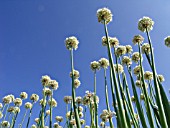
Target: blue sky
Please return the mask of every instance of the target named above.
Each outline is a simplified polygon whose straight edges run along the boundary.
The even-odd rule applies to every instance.
[[[71,94],[71,79],[69,78],[70,64],[69,52],[66,48],[64,42],[65,38],[73,35],[77,37],[80,42],[78,50],[74,52],[75,68],[79,70],[81,75],[80,79],[82,84],[77,90],[77,95],[83,96],[86,90],[93,90],[93,74],[89,66],[91,61],[98,60],[102,57],[107,57],[106,48],[101,45],[101,37],[104,36],[104,28],[102,24],[98,23],[96,15],[97,8],[107,7],[113,12],[113,20],[109,25],[109,35],[117,37],[122,45],[131,44],[133,36],[140,33],[146,40],[146,34],[141,33],[137,28],[137,24],[139,19],[144,16],[148,16],[152,18],[155,23],[153,30],[150,32],[155,54],[155,59],[157,68],[157,72],[164,75],[166,81],[164,83],[164,88],[169,96],[168,91],[170,83],[169,77],[170,75],[170,58],[169,60],[170,50],[164,44],[164,38],[170,34],[170,23],[169,25],[170,17],[170,1],[150,1],[144,0],[140,2],[133,0],[127,2],[122,0],[116,1],[107,0],[103,1],[95,0],[88,0],[84,1],[76,0],[72,1],[67,0],[0,0],[0,98],[11,93],[18,97],[21,91],[26,91],[30,95],[33,93],[41,94],[42,87],[40,81],[42,75],[49,75],[52,79],[56,79],[59,83],[59,88],[54,95],[58,102],[58,106],[55,110],[55,115],[64,115],[65,108],[64,110],[63,96]],[[97,92],[101,98],[104,96],[104,86],[103,73],[101,70],[97,75],[97,84],[98,82]],[[100,110],[105,109],[105,101],[100,100]],[[149,70],[149,66],[146,65],[146,70]],[[147,65],[146,59],[143,64]],[[136,46],[133,51],[137,51]]]

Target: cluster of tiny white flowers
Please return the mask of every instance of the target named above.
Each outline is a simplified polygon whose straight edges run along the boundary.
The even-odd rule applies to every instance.
[[[168,47],[170,47],[170,36],[168,36],[163,40],[165,41],[165,45]]]
[[[145,53],[146,54],[150,54],[151,48],[150,50],[150,45],[148,43],[144,43],[141,48],[142,50],[143,55]]]
[[[154,22],[151,18],[144,16],[143,18],[139,19],[138,25],[138,29],[143,32],[146,32],[146,28],[148,32],[152,30],[153,28]]]
[[[139,44],[141,44],[144,40],[144,38],[140,35],[136,35],[133,37],[133,41],[134,45]]]
[[[78,47],[79,42],[78,39],[74,36],[72,36],[65,39],[65,44],[67,49],[70,50],[74,49],[75,51]]]

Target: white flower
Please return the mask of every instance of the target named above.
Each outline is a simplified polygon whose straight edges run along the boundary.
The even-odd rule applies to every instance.
[[[57,103],[55,99],[53,97],[51,101],[51,99],[48,100],[48,104],[53,107],[57,107]]]
[[[121,73],[124,71],[123,66],[120,64],[117,65],[116,63],[114,66],[116,72]]]
[[[139,59],[140,61],[140,56],[139,52],[134,52],[132,55],[132,60],[136,63],[138,63]],[[143,60],[142,56],[141,55],[141,60]]]
[[[30,127],[32,128],[36,128],[38,127],[34,124]]]
[[[32,94],[30,98],[30,100],[34,101],[32,102],[37,102],[39,100],[39,96],[36,94]]]
[[[75,49],[75,51],[78,47],[79,42],[76,37],[72,36],[67,38],[66,37],[65,44],[67,49],[70,50]]]
[[[7,121],[2,121],[1,124],[2,127],[8,128],[10,125],[11,124]]]
[[[35,118],[35,120],[34,121],[38,124],[40,120],[39,118]]]
[[[82,97],[78,96],[77,98],[76,96],[76,102],[77,104],[81,104],[82,102]]]
[[[152,80],[153,78],[153,73],[149,71],[146,71],[144,74],[144,79],[147,80]]]
[[[131,54],[133,50],[131,45],[125,45],[126,49],[126,53]]]
[[[134,45],[139,44],[141,44],[144,40],[144,38],[140,35],[136,35],[133,37],[133,41]]]
[[[118,57],[123,55],[126,54],[126,47],[121,45],[120,45],[116,48],[115,53]]]
[[[22,99],[27,99],[28,95],[26,92],[21,92],[20,97]]]
[[[58,88],[58,82],[55,80],[50,80],[49,83],[49,88],[55,90],[59,89]]]
[[[0,113],[0,120],[3,116],[3,114],[1,110]]]
[[[74,87],[77,88],[79,87],[81,83],[80,80],[76,79],[74,81]]]
[[[158,78],[160,82],[161,82],[165,81],[164,76],[160,74],[156,76],[158,77]]]
[[[22,99],[20,98],[16,98],[14,101],[15,106],[21,106],[22,104]]]
[[[102,58],[99,60],[100,66],[101,67],[105,69],[107,69],[108,65],[109,67],[109,62],[106,58]]]
[[[90,66],[92,70],[93,71],[100,70],[100,63],[96,61],[92,61],[94,62],[91,62]]]
[[[43,90],[44,94],[47,96],[51,96],[52,92],[50,89],[45,87]]]
[[[145,53],[146,54],[150,54],[151,49],[150,51],[150,45],[148,43],[144,43],[141,48],[142,50],[143,55]]]
[[[133,73],[136,75],[138,75],[141,71],[141,67],[139,65],[137,66],[133,69]]]
[[[107,8],[101,8],[103,9],[98,9],[97,12],[98,22],[103,23],[104,25],[104,20],[106,24],[107,24],[112,21],[112,15],[111,11]]]
[[[64,102],[67,104],[71,103],[72,99],[72,97],[70,96],[65,96],[64,98]]]
[[[77,70],[73,70],[74,78],[74,79],[78,79],[80,76],[79,71]],[[72,72],[70,72],[70,76],[72,79]]]
[[[127,56],[123,56],[122,60],[122,64],[128,66],[132,64],[132,62],[131,58]]]
[[[14,107],[14,111],[15,113],[19,113],[20,112],[20,108],[18,107]]]
[[[46,114],[49,115],[50,115],[50,110],[46,110]]]
[[[25,103],[25,108],[27,109],[31,109],[32,107],[32,103],[28,102]]]
[[[139,19],[138,25],[138,29],[143,32],[146,32],[146,28],[148,32],[152,30],[153,28],[154,22],[151,18],[144,16],[143,18]]]
[[[42,76],[41,81],[42,85],[44,86],[48,86],[49,82],[51,79],[49,76],[45,75],[46,76]]]
[[[168,47],[170,47],[170,36],[168,36],[163,40],[165,41],[165,45]]]
[[[0,109],[3,108],[3,104],[1,102],[0,105]]]

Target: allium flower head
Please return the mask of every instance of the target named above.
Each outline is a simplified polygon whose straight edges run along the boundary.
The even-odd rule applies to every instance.
[[[103,24],[104,24],[104,20],[106,24],[107,24],[112,21],[112,15],[111,11],[107,8],[100,8],[102,9],[98,9],[97,12],[98,22],[99,22]]]
[[[80,76],[79,71],[77,70],[73,70],[74,79],[78,79]],[[72,79],[72,72],[70,72],[70,76]]]
[[[74,87],[77,88],[79,87],[81,83],[80,80],[76,79],[74,81]]]
[[[109,120],[110,119],[117,114],[114,112],[109,111],[105,109],[104,109],[101,115],[100,114],[100,118],[101,118],[103,122],[108,122]]]
[[[70,120],[70,124],[72,125],[76,125],[76,123],[75,119],[71,119],[73,120]]]
[[[115,37],[111,37],[110,36],[109,41],[111,47],[115,47],[119,45],[119,40]]]
[[[20,108],[18,107],[14,107],[14,113],[19,113],[20,112]]]
[[[58,88],[58,82],[55,80],[50,80],[49,83],[49,88],[55,90],[59,89]]]
[[[132,59],[135,63],[139,63],[137,62],[140,60],[140,56],[139,52],[134,52],[132,55]],[[142,58],[141,58],[142,60],[144,59]],[[141,55],[141,57],[142,57],[142,56]]]
[[[13,113],[14,112],[14,108],[15,107],[11,106],[6,110],[10,113]]]
[[[37,102],[39,100],[39,96],[36,94],[32,94],[30,98],[30,100],[34,101],[32,102]]]
[[[64,102],[67,104],[71,103],[72,99],[72,97],[70,96],[65,96],[64,98]]]
[[[141,69],[139,68],[141,68],[139,64],[138,66],[137,66],[133,69],[133,73],[136,75],[140,74]]]
[[[145,53],[146,54],[150,54],[151,48],[150,50],[150,45],[148,43],[144,43],[141,48],[142,50],[143,55]]]
[[[83,107],[82,106],[78,106],[78,110],[81,112],[83,112]]]
[[[26,102],[25,105],[25,109],[31,109],[32,107],[32,103],[28,102]]]
[[[35,120],[34,121],[38,124],[40,120],[39,118],[35,118]]]
[[[124,65],[129,66],[133,63],[132,62],[131,58],[127,56],[123,56],[122,63]]]
[[[138,25],[138,29],[143,32],[146,32],[146,28],[148,32],[152,30],[153,28],[154,22],[151,18],[144,16],[143,18],[139,19]]]
[[[80,124],[83,125],[85,124],[85,120],[84,119],[80,119]]]
[[[165,41],[165,45],[168,47],[170,47],[170,36],[168,36],[163,40]]]
[[[75,36],[71,36],[71,37],[66,38],[65,43],[66,47],[68,50],[72,50],[72,49],[76,50],[78,47],[79,42]]]
[[[126,54],[126,47],[121,45],[120,45],[116,48],[115,53],[118,57],[123,55]]]
[[[52,92],[50,89],[45,87],[43,90],[44,94],[47,96],[51,96]]]
[[[27,99],[28,95],[26,92],[21,92],[20,94],[20,98],[23,99]]]
[[[90,66],[92,71],[100,70],[100,63],[96,61],[92,61],[94,62],[91,62]]]
[[[140,80],[136,80],[135,84],[136,84],[137,87],[141,87],[141,81]]]
[[[105,69],[107,69],[108,65],[109,67],[109,62],[106,58],[102,58],[99,60],[100,66],[101,67]]]
[[[133,37],[133,41],[131,41],[135,44],[133,45],[139,44],[143,44],[141,43],[145,40],[144,39],[141,35],[136,35]]]
[[[77,104],[81,104],[82,102],[82,97],[78,96],[77,98],[76,96],[76,102]]]
[[[42,85],[44,86],[48,86],[49,82],[51,79],[49,76],[45,75],[46,76],[42,76],[41,81]]]
[[[18,107],[22,105],[22,99],[20,98],[16,98],[14,101],[15,106],[19,106]]]
[[[8,121],[2,121],[1,124],[2,127],[7,128],[11,125],[10,124]]]
[[[131,97],[132,102],[135,102],[136,100],[134,96]]]
[[[79,112],[79,118],[83,118],[84,114],[83,116],[83,112]]]
[[[134,51],[133,50],[131,45],[125,45],[126,49],[126,53],[129,54],[130,54]]]
[[[48,104],[53,107],[57,107],[57,103],[55,99],[53,97],[51,101],[51,99],[48,100]]]
[[[10,96],[11,95],[6,95],[8,96],[3,97],[3,103],[5,104],[9,104],[13,101],[12,100]]]
[[[149,71],[146,71],[144,74],[144,79],[147,80],[152,80],[153,78],[153,73]]]
[[[13,102],[15,100],[15,96],[11,94],[9,95],[7,95],[11,98],[11,102]]]
[[[143,100],[144,100],[145,97],[143,93],[140,94],[140,99]]]
[[[121,73],[124,71],[123,66],[120,64],[117,65],[116,63],[114,66],[116,72]]]
[[[32,128],[36,128],[38,127],[34,124],[30,127]]]
[[[45,100],[41,99],[40,101],[39,99],[39,104],[42,106],[44,103],[44,107],[46,103],[47,102],[45,98]],[[43,102],[43,101],[44,101],[45,102]]]
[[[161,82],[165,81],[164,76],[160,74],[156,76],[158,77],[158,78],[160,82]]]
[[[50,110],[46,110],[46,115],[50,115]]]
[[[59,125],[57,121],[55,124],[54,122],[53,128],[59,128]]]

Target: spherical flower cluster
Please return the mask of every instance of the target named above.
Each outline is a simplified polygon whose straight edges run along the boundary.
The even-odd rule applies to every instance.
[[[133,70],[133,72],[135,75],[139,75],[141,71],[141,68],[139,64],[138,66],[136,66]]]
[[[158,78],[160,82],[161,82],[165,81],[164,76],[160,74],[156,76],[158,77]]]
[[[46,110],[46,115],[50,115],[50,110]]]
[[[105,69],[107,69],[107,68],[109,65],[109,61],[105,58],[101,58],[99,61],[101,67]]]
[[[140,94],[140,99],[143,100],[144,100],[145,97],[143,93]]]
[[[109,120],[110,119],[117,114],[114,112],[109,111],[105,109],[104,109],[101,115],[100,116],[101,120],[104,122],[108,122]]]
[[[65,96],[64,98],[64,102],[67,104],[71,103],[72,99],[72,97],[70,96]]]
[[[105,122],[102,121],[100,124],[101,127],[103,128],[105,126]]]
[[[32,102],[37,102],[39,100],[39,96],[36,94],[32,94],[30,98],[30,100],[34,101]]]
[[[53,107],[57,107],[57,103],[55,99],[53,97],[51,101],[51,99],[48,100],[48,104]]]
[[[126,49],[126,53],[129,54],[131,54],[133,50],[131,45],[125,45]]]
[[[168,36],[163,40],[165,41],[165,45],[168,47],[170,47],[170,36]]]
[[[90,66],[92,71],[100,70],[100,63],[96,61],[92,61],[94,62],[91,62]]]
[[[76,79],[74,81],[74,87],[77,88],[79,87],[81,83],[80,80]]]
[[[66,48],[69,50],[75,49],[75,51],[78,47],[79,42],[75,36],[73,36],[66,38],[65,41]]]
[[[98,22],[102,23],[102,24],[106,23],[107,24],[112,21],[112,15],[111,11],[107,8],[100,8],[102,9],[98,9],[97,12]]]
[[[49,88],[55,90],[59,89],[58,88],[58,82],[56,80],[53,80],[49,81]]]
[[[88,105],[91,104],[89,103],[94,104],[94,93],[89,91],[86,91],[86,93],[84,97],[83,98],[83,103],[84,105]],[[99,102],[99,98],[100,97],[96,96],[96,101],[97,105]]]
[[[129,66],[133,63],[132,62],[131,58],[127,56],[123,56],[122,60],[122,64],[128,66]]]
[[[132,55],[132,60],[136,63],[138,63],[139,59],[140,61],[140,56],[139,52],[134,52]],[[142,56],[141,55],[141,60],[143,60]]]
[[[152,80],[153,78],[153,73],[149,71],[146,71],[144,74],[144,79],[147,80]]]
[[[134,96],[132,96],[131,99],[132,102],[135,102],[136,100]]]
[[[121,45],[119,45],[116,49],[115,53],[118,57],[123,55],[126,54],[126,47]]]
[[[9,104],[13,101],[12,96],[13,95],[8,95],[4,97],[3,100],[4,105],[5,104]]]
[[[14,113],[19,113],[20,112],[20,108],[18,107],[14,107]]]
[[[14,108],[15,107],[11,106],[7,109],[7,112],[12,113],[14,112]]]
[[[32,103],[28,102],[26,102],[25,105],[25,109],[31,109],[32,107]]]
[[[35,118],[35,120],[34,121],[38,124],[40,120],[39,118]]]
[[[83,118],[84,114],[83,116],[83,112],[79,112],[79,118]]]
[[[85,120],[84,119],[80,119],[80,124],[83,125],[85,124]]]
[[[135,44],[133,45],[140,44],[144,41],[144,38],[140,35],[136,35],[133,37],[133,41],[131,41]]]
[[[121,73],[124,71],[123,66],[120,64],[117,65],[116,63],[114,66],[116,72]]]
[[[145,53],[146,54],[150,54],[151,48],[150,50],[150,45],[148,43],[144,43],[141,48],[142,50],[143,55]]]
[[[111,37],[110,36],[109,41],[111,47],[115,47],[119,45],[119,40],[115,37]]]
[[[43,104],[45,107],[46,102],[47,102],[45,98],[45,100],[41,99],[39,102],[39,103],[42,107]]]
[[[55,124],[54,122],[53,128],[59,128],[59,124],[56,122]]]
[[[43,90],[43,91],[46,97],[47,96],[51,96],[52,95],[52,91],[48,88],[45,87]]]
[[[71,119],[73,120],[70,120],[70,124],[72,125],[76,125],[76,123],[75,119]]]
[[[74,79],[78,79],[80,76],[79,71],[77,70],[73,70]],[[72,79],[72,72],[70,72],[70,76]]]
[[[32,128],[36,128],[38,127],[34,124],[30,127]]]
[[[141,81],[140,80],[136,80],[135,84],[136,84],[137,87],[141,87]]]
[[[15,106],[21,106],[22,104],[22,99],[20,98],[16,98],[14,101]]]
[[[83,112],[83,107],[82,106],[78,106],[78,110],[81,112]]]
[[[51,82],[51,78],[49,76],[45,75],[46,76],[42,76],[41,81],[41,82],[43,86],[48,86],[49,82],[50,80]]]
[[[82,97],[78,96],[77,98],[76,96],[76,102],[77,104],[81,104],[82,102]]]
[[[21,92],[20,97],[22,99],[27,99],[28,95],[26,92]]]
[[[7,121],[2,121],[1,124],[2,127],[8,128],[10,125],[11,124]]]
[[[138,29],[143,32],[146,32],[146,28],[148,32],[152,30],[153,28],[154,22],[151,18],[144,16],[143,18],[139,19],[138,25]]]

